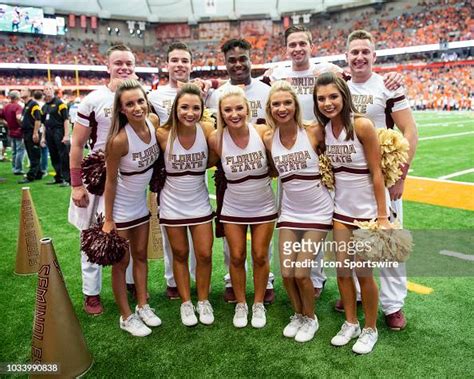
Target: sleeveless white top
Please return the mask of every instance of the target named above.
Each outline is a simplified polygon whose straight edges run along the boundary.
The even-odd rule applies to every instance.
[[[331,229],[334,208],[332,199],[326,188],[321,184],[319,169],[319,159],[310,142],[306,130],[298,128],[296,140],[293,146],[288,149],[281,143],[280,134],[280,129],[276,128],[273,136],[272,147],[272,158],[281,180],[282,195],[280,205],[280,214],[276,228],[305,229],[312,229],[327,230]]]
[[[268,175],[268,165],[265,147],[254,126],[248,123],[249,139],[246,148],[241,148],[235,144],[227,128],[223,130],[221,161],[227,182],[220,219],[222,222],[246,224],[260,223],[272,221],[277,218],[277,213],[274,196],[271,186],[271,179]]]

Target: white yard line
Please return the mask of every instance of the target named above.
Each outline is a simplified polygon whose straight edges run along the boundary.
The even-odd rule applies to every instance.
[[[447,256],[455,257],[463,260],[470,261],[474,261],[474,255],[469,254],[465,254],[457,252],[446,250],[441,250],[439,253],[439,254]]]
[[[210,194],[209,193],[209,198],[213,200],[216,200],[216,195]]]
[[[436,139],[441,139],[451,137],[455,137],[459,136],[468,135],[474,134],[474,131],[470,131],[468,132],[456,133],[440,135],[436,136],[425,137],[419,138],[419,141],[431,140]]]
[[[423,180],[427,181],[440,182],[454,184],[466,185],[474,187],[474,183],[457,181],[453,181],[441,179],[436,179],[432,178],[424,177],[413,176],[409,175],[409,178]]]
[[[474,168],[473,168],[465,170],[456,172],[455,172],[451,174],[439,177],[438,179],[444,180],[459,176],[470,173],[474,172]]]

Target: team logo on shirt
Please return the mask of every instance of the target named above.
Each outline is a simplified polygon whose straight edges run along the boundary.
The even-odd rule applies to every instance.
[[[255,152],[234,156],[226,156],[226,164],[230,169],[232,173],[242,172],[254,170],[263,167],[263,161],[265,158],[262,151]]]
[[[374,96],[372,95],[363,95],[353,94],[352,97],[353,102],[358,112],[358,113],[365,114],[367,113],[367,106],[374,103]]]
[[[110,118],[112,113],[112,108],[110,107],[111,108],[107,107],[104,107],[103,109],[104,115],[106,118]]]
[[[297,170],[306,169],[307,167],[307,160],[311,160],[311,156],[307,150],[301,151],[283,155],[279,156],[275,156],[274,160],[275,166],[280,174]]]
[[[175,155],[177,154],[171,154],[170,158],[171,168],[178,170],[187,170],[201,168],[205,168],[204,161],[207,157],[205,151],[195,153],[183,154]]]
[[[157,158],[158,160],[159,152],[159,148],[157,144],[156,144],[141,152],[133,153],[132,154],[132,159],[133,161],[137,161],[138,165],[138,168],[145,168],[154,163]]]
[[[262,109],[262,107],[261,100],[249,100],[251,112],[251,118],[257,118],[258,116],[258,111]]]
[[[327,148],[326,153],[333,163],[348,163],[352,162],[351,154],[355,154],[356,150],[353,144],[348,145],[328,145]]]
[[[294,77],[287,79],[291,84],[293,88],[297,95],[312,95],[316,79],[316,78],[312,76],[310,77]]]

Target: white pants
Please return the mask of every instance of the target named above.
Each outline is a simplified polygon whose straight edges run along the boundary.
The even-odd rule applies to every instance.
[[[174,278],[173,269],[173,256],[172,251],[166,231],[165,227],[160,225],[161,230],[162,234],[163,248],[164,255],[165,277],[167,286],[172,287],[177,287],[176,282]],[[194,253],[192,237],[189,228],[187,230],[188,235],[189,247],[189,267],[192,280],[195,281],[196,263],[195,255]]]
[[[403,308],[405,299],[407,295],[407,286],[406,267],[405,263],[401,263],[396,267],[380,268],[380,286],[379,297],[382,310],[385,315],[391,314]],[[391,202],[391,207],[396,214],[398,220],[403,226],[403,212],[402,199]],[[360,291],[360,287],[358,281],[354,280],[357,292],[357,300],[361,300]]]

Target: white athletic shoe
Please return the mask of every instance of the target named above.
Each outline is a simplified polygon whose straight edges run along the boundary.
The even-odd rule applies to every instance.
[[[248,307],[246,303],[237,303],[235,308],[235,312],[233,320],[233,325],[237,328],[242,328],[247,326],[248,322],[247,315],[248,317]]]
[[[134,336],[139,337],[143,337],[151,334],[152,330],[145,325],[136,313],[133,313],[124,321],[121,315],[120,317],[120,328],[128,332]]]
[[[366,354],[370,353],[373,349],[376,343],[378,338],[378,331],[371,328],[363,328],[361,333],[357,341],[352,348],[352,352],[359,354]]]
[[[319,325],[316,314],[314,319],[312,319],[306,316],[303,316],[303,325],[300,327],[295,336],[295,341],[300,342],[307,342],[311,340],[314,336],[316,332],[319,328]]]
[[[199,315],[199,321],[203,324],[207,325],[211,325],[214,321],[213,309],[209,301],[207,300],[203,300],[205,301],[199,301],[197,304],[196,310]]]
[[[361,333],[360,324],[353,324],[345,321],[337,335],[332,338],[331,343],[334,346],[343,346],[347,344],[351,339],[358,337]]]
[[[155,310],[148,305],[150,304],[145,304],[144,306],[140,308],[141,307],[136,306],[135,310],[137,314],[140,318],[147,326],[154,327],[160,326],[162,322],[160,318],[155,314]]]
[[[254,303],[252,307],[252,314],[251,325],[255,328],[263,328],[266,324],[266,311],[263,303]]]
[[[194,307],[191,301],[187,301],[187,302],[182,303],[180,308],[180,312],[182,323],[186,326],[194,326],[198,323],[197,316],[196,318]]]
[[[283,333],[284,336],[290,338],[294,338],[299,330],[303,324],[303,316],[300,314],[295,313],[294,315],[290,317],[290,323],[284,328]]]

